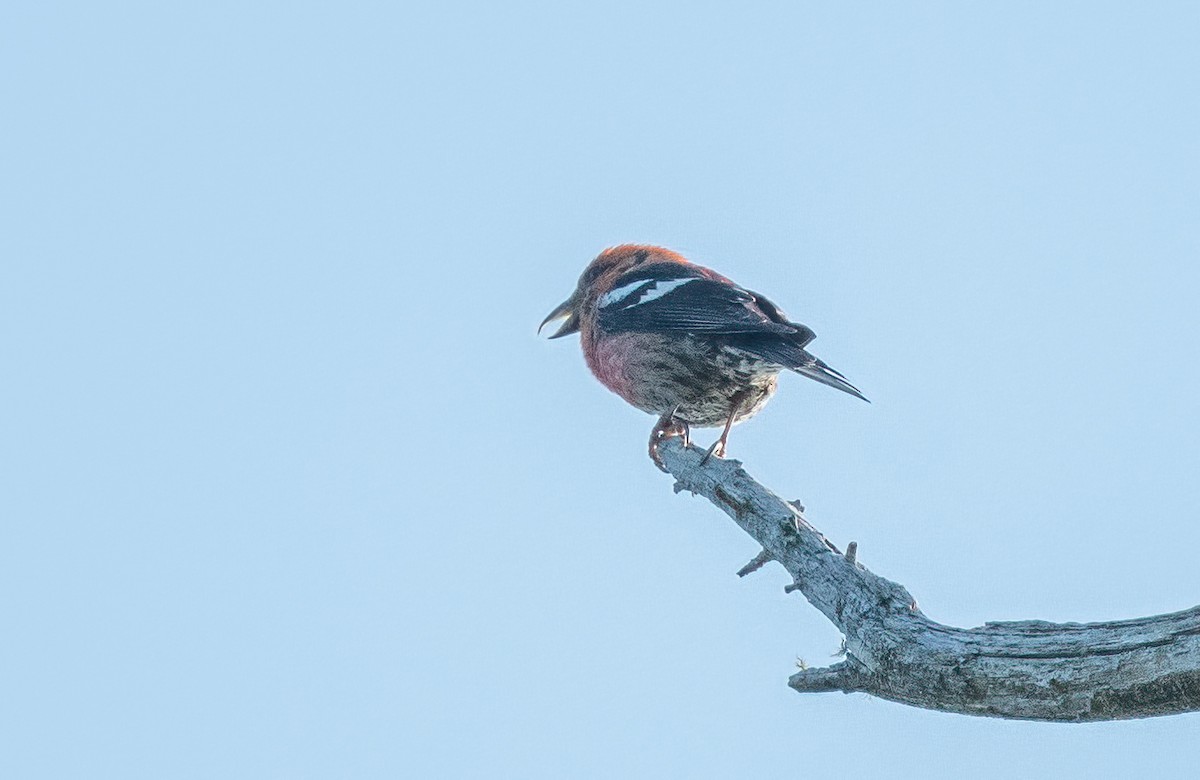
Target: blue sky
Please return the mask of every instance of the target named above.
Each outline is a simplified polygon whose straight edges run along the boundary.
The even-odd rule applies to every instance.
[[[819,334],[811,348],[870,396],[870,406],[793,375],[764,413],[733,431],[729,452],[769,487],[806,503],[811,521],[838,544],[857,539],[864,564],[906,585],[932,618],[966,627],[998,619],[1098,620],[1174,611],[1200,601],[1197,433],[1200,164],[1200,13],[1193,4],[799,4],[440,4],[35,4],[10,6],[0,27],[0,86],[7,109],[0,158],[5,283],[0,288],[2,466],[0,773],[7,777],[724,777],[736,774],[875,777],[1190,776],[1200,756],[1196,716],[1077,727],[964,718],[906,708],[862,695],[798,696],[784,685],[797,659],[828,664],[840,637],[771,567],[742,581],[733,576],[756,546],[704,500],[678,495],[644,455],[651,418],[623,404],[589,377],[573,340],[538,340],[533,331],[599,249],[628,241],[666,244],[765,294]]]

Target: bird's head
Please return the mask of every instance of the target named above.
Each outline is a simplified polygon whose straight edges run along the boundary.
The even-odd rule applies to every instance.
[[[546,317],[538,328],[538,332],[550,322],[563,320],[562,324],[549,338],[559,338],[579,331],[584,320],[595,307],[599,297],[610,290],[617,279],[639,266],[651,263],[675,262],[687,264],[687,260],[680,255],[667,249],[655,246],[626,244],[606,249],[590,262],[580,277],[576,288],[570,297],[558,306]]]

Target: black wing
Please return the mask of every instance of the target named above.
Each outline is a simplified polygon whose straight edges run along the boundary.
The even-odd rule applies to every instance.
[[[632,331],[645,332],[676,331],[717,334],[739,334],[773,336],[801,348],[815,338],[813,331],[806,326],[788,321],[785,314],[768,299],[725,280],[710,278],[702,268],[674,263],[656,263],[637,268],[618,278],[599,302],[600,327],[610,332]]]

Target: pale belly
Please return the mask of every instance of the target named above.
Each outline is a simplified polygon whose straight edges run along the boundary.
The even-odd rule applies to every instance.
[[[585,353],[589,367],[602,383],[637,408],[660,416],[670,412],[694,426],[706,427],[722,426],[733,412],[735,424],[751,417],[763,408],[777,387],[777,377],[782,368],[743,352],[719,348],[708,341],[684,334],[667,336],[636,333],[607,335]]]

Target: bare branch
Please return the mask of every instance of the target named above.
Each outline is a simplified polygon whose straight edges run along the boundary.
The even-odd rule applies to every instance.
[[[798,691],[862,692],[918,707],[966,714],[1049,721],[1080,722],[1156,716],[1200,710],[1200,607],[1146,618],[1098,623],[996,622],[972,630],[946,626],[926,618],[904,587],[868,571],[857,559],[857,544],[851,543],[844,556],[805,520],[796,502],[785,501],[753,480],[737,461],[712,458],[702,465],[703,452],[671,439],[660,446],[660,455],[676,482],[675,489],[704,496],[722,510],[762,546],[762,552],[745,568],[774,559],[785,567],[795,582],[787,590],[798,590],[845,635],[846,659],[827,668],[804,669],[790,677],[789,685]]]

